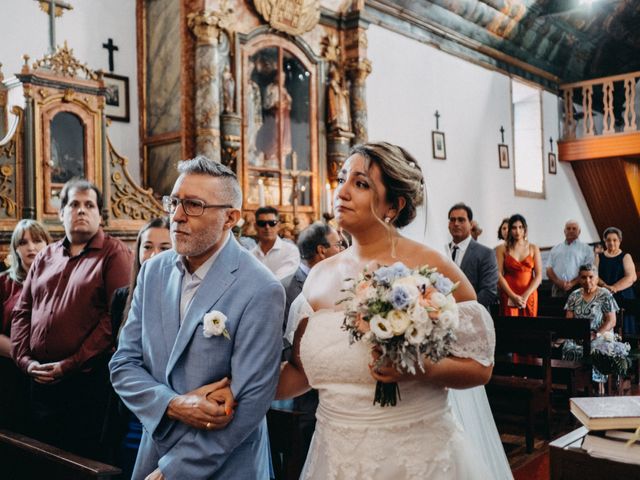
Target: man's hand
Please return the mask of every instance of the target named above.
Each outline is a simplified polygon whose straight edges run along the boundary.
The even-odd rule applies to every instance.
[[[167,408],[166,414],[170,419],[180,421],[197,429],[216,430],[224,428],[231,420],[233,416],[234,399],[229,386],[229,381],[226,377],[222,380],[206,385],[187,393],[173,398]]]
[[[146,480],[164,480],[164,477],[162,473],[158,467],[156,470],[155,470],[144,479]]]
[[[27,368],[27,374],[34,378],[37,383],[48,384],[55,383],[62,379],[63,373],[60,362],[54,362],[43,364],[41,364],[37,361],[32,361]]]

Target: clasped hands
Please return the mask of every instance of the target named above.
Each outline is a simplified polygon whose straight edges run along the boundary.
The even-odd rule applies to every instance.
[[[170,402],[167,408],[166,415],[173,420],[177,420],[190,426],[202,430],[217,430],[225,428],[232,419],[236,404],[231,391],[229,379],[225,377],[221,380],[198,388],[190,392],[174,397]]]
[[[42,384],[52,384],[61,380],[64,374],[60,362],[54,362],[42,364],[34,360],[29,365],[27,369],[27,374],[35,379],[35,381]]]
[[[420,373],[419,366],[416,370],[416,374],[412,374],[409,372],[403,372],[399,371],[392,365],[388,361],[383,365],[375,367],[382,353],[379,348],[372,348],[372,361],[369,365],[370,374],[374,379],[383,383],[389,383],[398,382],[406,380],[415,380]],[[431,362],[427,359],[425,359],[425,371]]]

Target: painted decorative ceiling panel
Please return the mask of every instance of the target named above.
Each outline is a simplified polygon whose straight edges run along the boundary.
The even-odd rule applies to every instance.
[[[457,36],[463,41],[475,43],[498,51],[557,76],[563,82],[570,82],[640,70],[640,0],[402,0],[377,0],[368,3],[388,6],[419,23],[434,26]]]

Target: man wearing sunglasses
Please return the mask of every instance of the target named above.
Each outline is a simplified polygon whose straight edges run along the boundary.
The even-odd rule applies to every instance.
[[[201,157],[179,163],[179,176],[170,195],[163,199],[163,205],[170,217],[173,250],[157,255],[142,266],[129,313],[120,335],[118,348],[110,364],[113,386],[129,409],[140,419],[144,429],[133,478],[146,480],[216,478],[265,480],[269,478],[268,438],[265,417],[276,388],[282,345],[282,328],[285,298],[283,286],[247,251],[230,234],[239,219],[242,195],[236,175],[225,166]]]
[[[265,206],[257,209],[255,214],[258,245],[252,251],[256,258],[261,262],[280,280],[292,275],[297,269],[300,263],[300,255],[298,249],[293,243],[283,240],[278,236],[279,222],[278,218],[279,214],[278,210],[270,206]]]

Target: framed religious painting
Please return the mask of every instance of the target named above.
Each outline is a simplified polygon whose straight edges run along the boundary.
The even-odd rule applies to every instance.
[[[105,112],[107,117],[115,121],[130,122],[129,88],[129,79],[123,76],[104,73],[105,97]]]
[[[499,163],[499,167],[504,169],[508,169],[510,166],[509,158],[508,145],[504,144],[498,144]]]
[[[438,131],[432,131],[432,150],[434,159],[439,159],[446,160],[446,153],[445,136],[444,132]]]
[[[557,174],[557,158],[555,153],[551,152],[549,153],[548,154],[548,170],[549,174]]]

